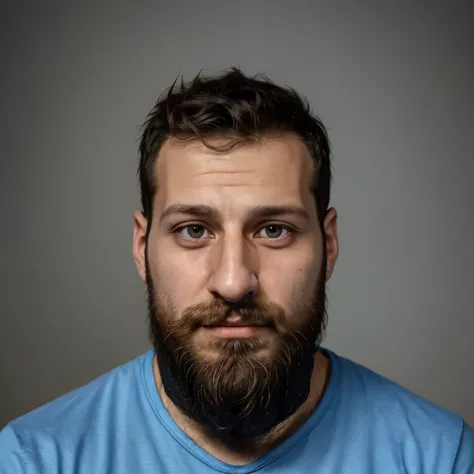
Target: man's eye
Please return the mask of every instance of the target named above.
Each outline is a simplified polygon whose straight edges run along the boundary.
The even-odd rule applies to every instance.
[[[268,225],[264,227],[263,227],[259,233],[260,236],[264,238],[273,239],[280,239],[286,237],[286,235],[290,233],[292,231],[291,230],[283,226],[277,225]],[[263,236],[262,234],[263,231]]]
[[[198,240],[209,236],[209,232],[203,225],[197,224],[191,224],[179,228],[176,230],[182,238],[189,240]],[[285,226],[273,224],[263,227],[258,233],[258,237],[274,240],[279,240],[284,238],[290,234],[293,231]]]
[[[196,240],[201,238],[205,236],[205,234],[207,231],[202,225],[196,224],[192,224],[190,225],[184,226],[176,230],[180,234],[180,236],[186,239],[191,239]]]

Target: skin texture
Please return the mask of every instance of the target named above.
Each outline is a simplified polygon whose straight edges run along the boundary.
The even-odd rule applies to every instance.
[[[259,141],[241,144],[226,153],[212,151],[197,140],[181,142],[169,139],[160,150],[156,166],[157,191],[153,203],[153,215],[147,244],[146,236],[148,221],[139,210],[134,215],[133,255],[140,277],[146,282],[145,248],[154,291],[166,304],[170,324],[178,322],[186,308],[202,303],[209,304],[218,298],[234,304],[249,297],[277,305],[283,309],[289,324],[296,328],[305,322],[294,320],[301,316],[298,301],[309,301],[314,294],[322,268],[324,241],[326,254],[326,281],[331,277],[338,254],[337,217],[335,209],[329,209],[324,217],[323,230],[319,224],[314,197],[310,190],[314,167],[309,153],[297,135],[287,133],[276,137],[261,137]],[[328,361],[321,353],[317,353],[310,383],[310,395],[297,411],[266,436],[252,443],[252,448],[238,449],[211,437],[176,408],[165,393],[156,361],[154,366],[157,389],[166,407],[178,425],[198,444],[219,459],[234,464],[244,464],[263,454],[299,428],[318,404],[328,375]],[[193,350],[202,361],[213,361],[216,357],[216,341],[228,336],[211,333],[201,328],[191,338]],[[274,332],[265,329],[251,336],[258,340],[258,357],[268,361],[277,352],[278,342]],[[292,206],[304,212],[263,216],[255,214],[255,206]],[[210,216],[168,211],[176,204],[208,206],[214,210]],[[208,141],[215,146],[226,142],[225,138],[216,137]]]

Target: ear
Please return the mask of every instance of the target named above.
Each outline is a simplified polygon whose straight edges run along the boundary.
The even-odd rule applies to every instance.
[[[133,248],[133,256],[139,276],[141,277],[144,282],[146,282],[146,273],[145,254],[146,242],[147,220],[141,211],[136,210],[134,214]]]
[[[330,208],[327,212],[324,221],[324,229],[326,241],[326,254],[327,258],[326,275],[326,281],[328,281],[331,277],[338,257],[339,251],[338,233],[337,224],[337,213],[334,208]]]

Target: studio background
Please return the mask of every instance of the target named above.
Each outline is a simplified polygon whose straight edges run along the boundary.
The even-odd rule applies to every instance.
[[[264,72],[277,83],[291,85],[306,96],[329,130],[334,152],[332,205],[339,211],[340,258],[328,287],[329,325],[324,345],[459,413],[474,425],[474,315],[472,302],[474,286],[474,162],[472,141],[474,120],[474,5],[470,2],[374,1],[179,1],[160,2],[124,1],[104,2],[2,2],[0,17],[1,60],[0,85],[0,203],[2,220],[0,238],[0,425],[73,389],[148,350],[145,287],[136,273],[131,252],[134,210],[140,206],[136,173],[139,127],[158,96],[181,72],[187,80],[203,69],[212,73],[237,64],[247,73]]]

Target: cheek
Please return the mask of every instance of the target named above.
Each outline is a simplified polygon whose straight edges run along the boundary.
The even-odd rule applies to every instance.
[[[179,254],[171,252],[166,249],[159,249],[155,254],[153,260],[150,258],[150,266],[156,294],[164,298],[173,305],[176,310],[177,314],[181,314],[182,310],[188,306],[195,303],[202,290],[205,274],[201,270],[201,266],[195,262],[190,261],[185,252]]]
[[[266,275],[262,275],[261,281],[264,292],[271,301],[281,305],[284,309],[289,310],[293,307],[292,300],[298,300],[314,293],[318,279],[320,266],[314,263],[309,259],[306,260],[299,262],[288,263],[286,262],[277,269],[267,270]]]

